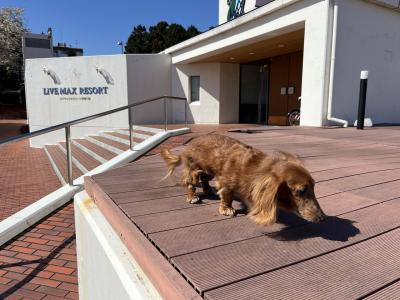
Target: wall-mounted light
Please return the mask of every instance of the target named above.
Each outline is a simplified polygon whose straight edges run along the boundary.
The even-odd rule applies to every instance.
[[[46,75],[50,76],[53,80],[54,84],[58,84],[57,85],[61,84],[61,82],[59,78],[55,72],[47,67],[48,66],[43,66],[43,70]]]
[[[112,77],[108,71],[103,68],[102,68],[98,66],[96,66],[96,71],[102,75],[103,76],[107,83],[113,85],[114,83],[114,81]]]

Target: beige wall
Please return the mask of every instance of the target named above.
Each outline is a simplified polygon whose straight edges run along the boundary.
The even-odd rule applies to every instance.
[[[204,123],[212,124],[225,123],[234,123],[238,122],[239,96],[239,76],[240,68],[239,64],[211,63],[204,63],[200,64],[172,65],[172,92],[174,96],[178,96],[187,97],[189,102],[188,109],[188,119],[190,123],[195,123],[199,124]],[[200,76],[200,101],[196,102],[190,103],[190,76]],[[174,122],[178,123],[184,121],[184,107],[180,104],[176,103],[173,107]]]
[[[170,55],[162,54],[135,54],[133,55],[126,55],[127,61],[127,70],[128,100],[129,104],[143,100],[164,95],[171,95],[171,59]],[[142,105],[133,109],[133,124],[153,124],[162,123],[164,119],[164,105],[162,100]]]
[[[220,123],[238,123],[239,119],[239,96],[240,74],[240,64],[232,64],[222,63],[220,67],[220,114],[219,119]]]
[[[366,109],[366,117],[371,117],[374,123],[399,123],[400,108],[399,95],[400,61],[400,11],[391,10],[365,1],[357,0],[350,1],[339,1],[338,18],[338,25],[333,98],[333,115],[338,118],[347,119],[351,125],[357,118],[360,74],[360,70],[368,70],[369,74]]]
[[[172,94],[175,96],[187,97],[189,102],[188,115],[188,120],[192,123],[210,123],[215,124],[219,123],[219,112],[220,106],[219,102],[220,96],[220,63],[205,63],[203,64],[197,64],[175,65],[172,68]],[[196,102],[190,103],[190,93],[189,80],[190,76],[200,76],[200,101]],[[184,109],[182,105],[175,104],[173,107],[174,109],[174,122],[182,122],[184,119]]]

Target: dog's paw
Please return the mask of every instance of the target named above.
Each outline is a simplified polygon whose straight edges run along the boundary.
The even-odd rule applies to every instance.
[[[219,209],[219,213],[222,215],[229,216],[233,216],[231,217],[235,216],[235,209],[232,207],[226,207],[220,206]]]
[[[196,204],[200,202],[200,198],[196,195],[191,198],[187,198],[187,202],[191,204]]]

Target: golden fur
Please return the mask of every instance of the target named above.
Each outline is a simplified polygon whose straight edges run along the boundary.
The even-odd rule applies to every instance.
[[[235,212],[232,206],[233,197],[238,197],[248,206],[250,218],[257,224],[268,225],[276,222],[278,208],[295,213],[310,221],[317,222],[323,219],[324,215],[315,197],[314,190],[314,180],[297,157],[289,153],[281,151],[268,155],[261,151],[225,135],[212,134],[199,137],[191,141],[181,155],[175,155],[164,149],[161,154],[167,164],[167,177],[174,173],[175,168],[182,163],[184,167],[182,181],[187,187],[187,202],[196,203],[200,200],[195,193],[197,185],[201,183],[204,192],[209,194],[212,190],[208,182],[215,177],[217,191],[220,199],[219,214],[234,216]]]

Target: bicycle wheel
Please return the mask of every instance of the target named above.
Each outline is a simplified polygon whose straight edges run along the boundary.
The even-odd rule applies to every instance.
[[[290,112],[288,116],[288,121],[290,126],[299,126],[300,124],[300,111],[298,110],[294,110]]]

